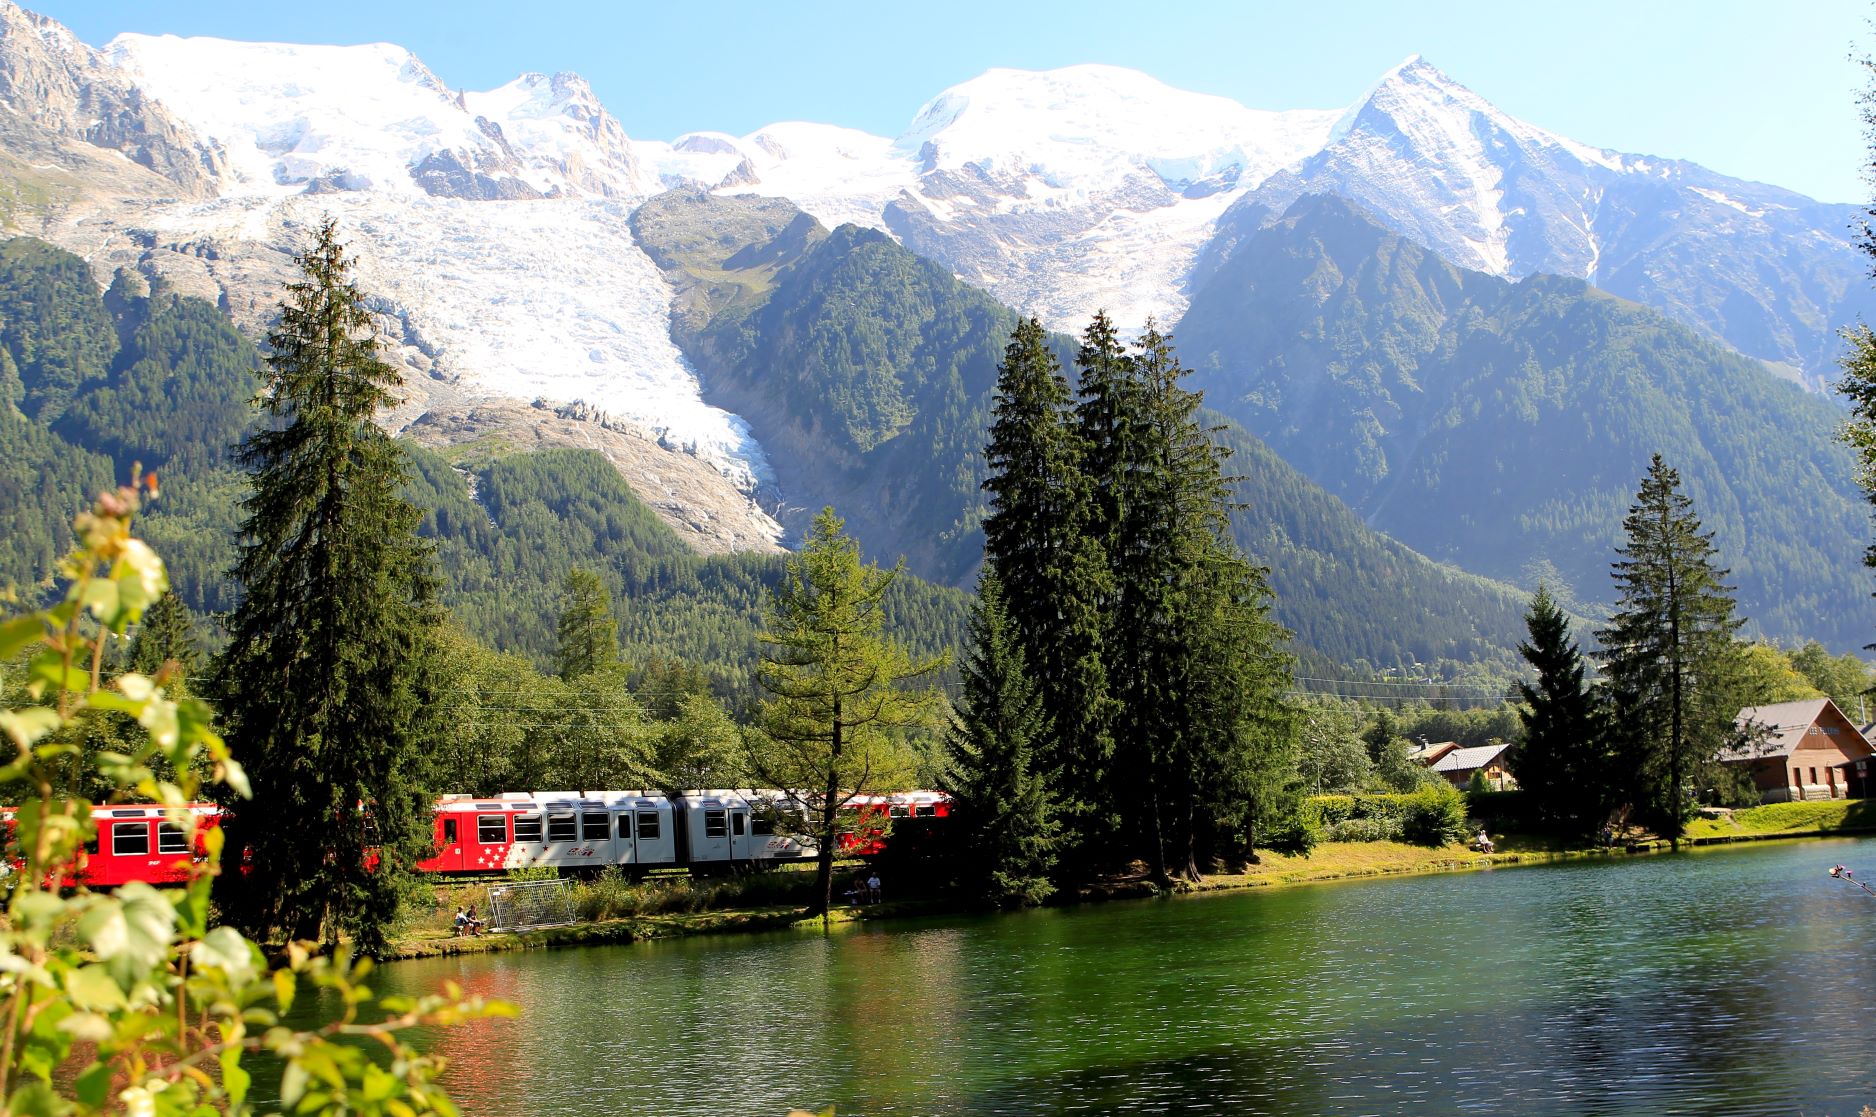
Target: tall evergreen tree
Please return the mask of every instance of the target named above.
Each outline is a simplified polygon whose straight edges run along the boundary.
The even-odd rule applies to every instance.
[[[1037,904],[1053,891],[1050,881],[1059,826],[1051,793],[1038,760],[1050,727],[1039,688],[1030,677],[1018,633],[1006,609],[1002,588],[993,572],[982,577],[971,623],[971,653],[962,667],[962,694],[949,735],[953,825],[964,833],[960,883],[969,895],[1002,906]]]
[[[831,905],[833,860],[839,827],[838,812],[854,796],[871,792],[888,773],[893,745],[884,731],[921,722],[930,704],[930,692],[910,689],[907,684],[939,668],[943,660],[914,662],[902,646],[884,634],[883,599],[901,569],[884,570],[862,563],[857,543],[845,534],[843,523],[830,506],[817,515],[809,535],[789,568],[768,617],[758,682],[767,693],[759,718],[768,743],[751,761],[764,782],[802,796],[814,813],[811,825],[818,847],[815,907],[824,914]]]
[[[602,580],[592,571],[577,567],[569,571],[565,584],[565,600],[556,626],[557,642],[555,669],[560,678],[571,681],[613,665],[618,659],[617,623],[612,613],[610,596]]]
[[[1609,806],[1616,772],[1598,696],[1586,681],[1587,664],[1571,634],[1568,617],[1544,584],[1540,583],[1527,614],[1528,640],[1517,649],[1536,673],[1535,681],[1516,684],[1524,706],[1518,710],[1525,731],[1515,753],[1514,769],[1519,784],[1530,798],[1539,817],[1552,826],[1572,834],[1588,833],[1601,821]]]
[[[1676,846],[1683,829],[1689,794],[1708,785],[1720,750],[1734,742],[1734,720],[1739,709],[1733,687],[1736,630],[1740,627],[1725,570],[1718,566],[1711,532],[1704,532],[1676,473],[1657,453],[1624,522],[1625,537],[1612,568],[1619,602],[1608,626],[1597,633],[1612,701],[1612,724],[1618,740],[1625,741],[1648,812]]]
[[[236,576],[243,594],[230,622],[231,641],[217,669],[223,716],[252,776],[253,802],[239,805],[238,840],[248,849],[244,871],[221,876],[219,902],[231,922],[257,935],[334,942],[342,929],[368,954],[380,951],[409,867],[430,850],[430,796],[424,778],[425,751],[433,742],[434,629],[438,621],[431,550],[416,534],[420,514],[399,495],[407,482],[406,456],[372,418],[398,401],[399,373],[380,358],[372,323],[329,219],[299,261],[300,277],[288,287],[278,327],[270,334],[263,408],[271,422],[245,440],[238,459],[251,473]]]
[[[1108,582],[1106,560],[1091,530],[1091,489],[1078,438],[1070,422],[1071,393],[1039,322],[1031,317],[1017,326],[1000,365],[986,455],[990,509],[984,523],[987,566],[999,583],[1010,621],[1040,694],[1048,731],[1037,759],[1055,793],[1063,827],[1062,854],[1077,872],[1086,867],[1100,836],[1111,833],[1112,818],[1102,794],[1112,754],[1111,713],[1102,650],[1101,612]]]
[[[131,643],[128,658],[129,670],[153,676],[167,664],[175,664],[175,674],[168,685],[171,693],[186,693],[187,680],[199,669],[202,653],[195,630],[193,615],[177,593],[171,592],[162,596],[146,611]]]

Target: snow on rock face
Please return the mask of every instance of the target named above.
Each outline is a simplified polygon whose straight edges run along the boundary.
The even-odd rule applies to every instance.
[[[498,124],[522,164],[524,177],[544,195],[566,190],[597,197],[634,197],[656,192],[658,184],[645,178],[631,141],[620,124],[607,112],[583,77],[564,71],[552,76],[530,72],[499,88],[485,93],[466,92],[461,99],[469,112]]]
[[[112,41],[106,53],[134,82],[223,147],[232,175],[222,192],[279,196],[310,191],[369,190],[393,194],[458,193],[481,197],[528,196],[539,192],[518,177],[519,167],[499,128],[479,119],[407,49],[388,44],[341,47],[237,42],[216,39],[124,34]]]

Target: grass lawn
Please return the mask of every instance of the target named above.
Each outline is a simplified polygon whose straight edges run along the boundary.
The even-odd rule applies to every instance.
[[[1827,800],[1821,801],[1768,804],[1733,811],[1730,817],[1694,819],[1688,826],[1687,837],[1695,839],[1733,838],[1805,834],[1823,832],[1876,830],[1876,800]]]

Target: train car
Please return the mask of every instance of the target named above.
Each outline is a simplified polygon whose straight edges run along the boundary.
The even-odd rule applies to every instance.
[[[852,816],[839,838],[840,852],[847,856],[870,857],[884,850],[891,822],[896,819],[919,817],[948,817],[952,800],[945,792],[918,790],[884,795],[854,796],[840,808]]]
[[[535,867],[596,870],[615,865],[630,870],[678,864],[673,804],[662,794],[637,791],[505,793],[491,798],[445,796],[435,810],[436,854],[418,864],[420,872],[492,872]]]
[[[64,883],[95,888],[109,888],[136,881],[154,884],[186,883],[194,867],[208,858],[203,835],[222,824],[222,809],[213,803],[191,803],[179,809],[187,814],[187,823],[172,821],[163,807],[144,804],[105,804],[92,807],[94,831],[77,865]],[[15,824],[15,810],[10,808],[0,812],[10,842]],[[17,862],[7,863],[17,869]]]
[[[800,803],[785,792],[761,789],[719,790],[701,789],[681,793],[672,800],[678,821],[679,860],[697,870],[756,868],[801,858],[813,853],[813,843],[802,834]]]

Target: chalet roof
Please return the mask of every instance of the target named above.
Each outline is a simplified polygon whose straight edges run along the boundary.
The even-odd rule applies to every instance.
[[[1424,766],[1430,766],[1449,753],[1459,747],[1453,740],[1422,745],[1410,750],[1408,754],[1409,759]]]
[[[1760,727],[1765,736],[1755,743],[1721,750],[1719,760],[1731,761],[1790,756],[1804,741],[1811,728],[1826,716],[1827,711],[1836,713],[1837,720],[1854,732],[1857,728],[1837,710],[1828,697],[1743,708],[1736,719],[1735,726],[1743,731],[1749,725]]]
[[[1463,748],[1456,748],[1448,752],[1432,764],[1431,770],[1438,773],[1467,772],[1484,768],[1501,757],[1511,746],[1505,743]]]

